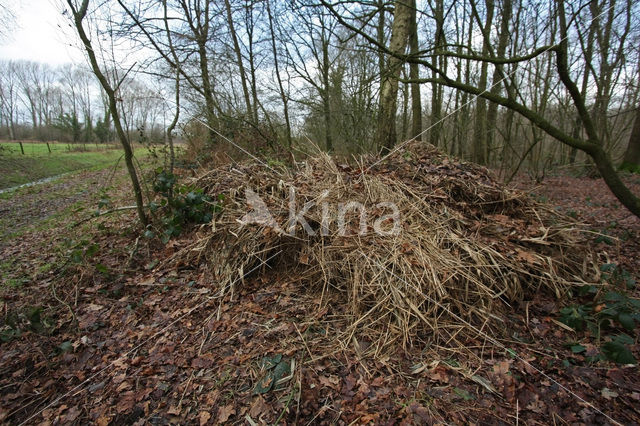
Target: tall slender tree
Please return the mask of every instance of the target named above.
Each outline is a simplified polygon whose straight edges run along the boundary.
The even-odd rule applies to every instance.
[[[124,159],[130,178],[132,185],[139,219],[142,225],[146,226],[149,222],[144,210],[144,206],[140,182],[133,161],[133,151],[129,140],[122,125],[120,118],[115,91],[101,68],[96,55],[96,47],[92,44],[91,40],[85,31],[84,22],[87,16],[89,0],[83,0],[78,4],[72,0],[66,0],[70,10],[74,26],[87,54],[92,69],[107,97],[109,102],[109,108],[114,125],[124,152]]]
[[[394,3],[394,10],[391,37],[389,44],[389,50],[392,54],[389,57],[386,63],[386,70],[381,83],[379,109],[380,110],[377,135],[377,140],[378,146],[390,149],[395,145],[397,139],[396,126],[397,102],[399,78],[401,70],[404,64],[402,57],[406,51],[411,23],[411,0],[396,0]]]
[[[410,66],[409,78],[417,82],[411,82],[411,113],[412,117],[411,138],[415,138],[421,135],[423,126],[422,121],[422,108],[420,84],[416,81],[420,78],[420,74],[419,65],[415,63],[410,63],[409,68]],[[417,55],[419,51],[419,43],[417,17],[417,10],[416,1],[412,0],[410,8],[411,14],[410,20],[409,45],[411,55]]]

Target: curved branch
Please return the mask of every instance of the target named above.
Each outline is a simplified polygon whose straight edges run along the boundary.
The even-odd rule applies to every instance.
[[[597,140],[589,136],[590,140],[586,141],[570,136],[552,124],[539,114],[512,99],[503,97],[450,79],[437,78],[416,80],[421,83],[434,83],[461,90],[496,103],[517,112],[553,138],[567,145],[582,151],[591,157],[606,184],[619,201],[633,214],[640,218],[640,197],[636,196],[624,183],[616,171],[609,156]]]

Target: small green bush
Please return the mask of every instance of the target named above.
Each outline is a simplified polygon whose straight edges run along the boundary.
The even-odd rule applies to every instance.
[[[610,264],[601,265],[602,280],[606,290],[592,285],[581,287],[578,294],[584,303],[570,305],[561,309],[559,320],[576,331],[588,330],[597,340],[605,339],[606,340],[600,347],[600,358],[626,364],[637,363],[628,346],[634,342],[633,338],[624,333],[614,334],[622,329],[629,333],[633,333],[640,322],[640,300],[629,296],[628,291],[634,289],[636,284],[635,280],[629,272],[615,264]]]
[[[162,197],[159,203],[154,202],[150,203],[149,208],[154,213],[158,212],[162,215],[160,220],[161,228],[161,239],[165,244],[173,237],[180,235],[184,227],[189,224],[203,224],[208,223],[213,219],[213,215],[221,210],[224,198],[221,194],[216,200],[205,194],[202,189],[183,185],[177,185],[177,177],[163,169],[157,169],[154,181],[153,190]],[[156,235],[151,229],[147,229],[145,235],[151,238]]]

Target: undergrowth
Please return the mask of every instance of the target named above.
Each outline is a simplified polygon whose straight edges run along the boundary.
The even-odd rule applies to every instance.
[[[202,224],[209,223],[212,219],[214,214],[221,211],[224,198],[221,194],[215,200],[205,194],[202,189],[178,183],[177,176],[159,167],[155,173],[153,188],[154,192],[161,197],[159,202],[154,201],[149,204],[150,211],[155,214],[159,214],[159,220],[155,232],[152,225],[145,232],[145,237],[154,238],[157,232],[163,243],[167,243],[171,238],[180,235],[186,225],[193,224]]]
[[[587,346],[577,343],[568,344],[574,354],[585,354],[586,362],[596,362],[602,360],[608,360],[623,364],[637,364],[636,360],[628,346],[634,343],[636,335],[635,331],[640,321],[640,300],[631,296],[631,292],[636,286],[636,281],[628,271],[613,262],[601,266],[602,278],[602,285],[587,285],[580,287],[576,295],[579,302],[565,307],[560,310],[560,321],[583,335],[586,342],[595,341],[600,350],[598,354],[587,354]]]

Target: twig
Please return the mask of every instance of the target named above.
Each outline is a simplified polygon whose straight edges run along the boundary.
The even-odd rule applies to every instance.
[[[55,285],[53,281],[51,281],[50,286],[51,287],[54,298],[60,303],[66,306],[69,310],[72,316],[72,321],[74,324],[77,323],[76,316],[72,308],[69,304],[58,297],[55,289]]]
[[[178,404],[178,409],[181,409],[181,405],[185,395],[190,385],[191,381],[193,377],[193,370],[188,380],[184,390]]]
[[[295,384],[289,395],[289,397],[284,408],[274,423],[274,425],[278,425],[280,420],[281,420],[285,413],[288,409],[291,402],[293,398],[293,395],[295,391],[297,386]]]
[[[303,343],[306,349],[309,354],[311,359],[313,359],[314,358],[305,340],[300,331],[295,323],[293,323],[293,324]]]
[[[86,218],[76,223],[71,228],[75,228],[80,225],[96,218],[104,216],[112,213],[129,210],[137,209],[137,206],[122,206],[124,207],[120,207],[105,211],[94,215],[88,218]],[[145,208],[148,206],[144,206]]]

